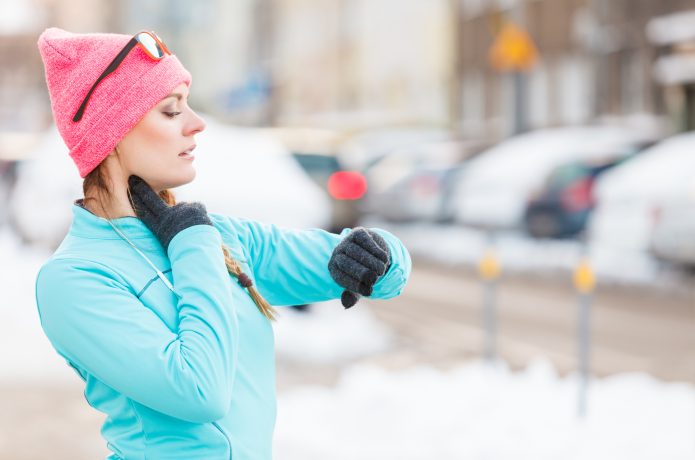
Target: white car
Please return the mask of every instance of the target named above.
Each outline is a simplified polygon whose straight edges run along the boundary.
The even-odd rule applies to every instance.
[[[173,190],[178,201],[202,201],[209,211],[234,216],[249,218],[292,228],[326,228],[330,218],[330,203],[325,195],[281,145],[251,129],[230,127],[204,115],[208,128],[196,137],[196,179],[191,183]],[[73,201],[83,196],[82,181],[57,130],[53,127],[46,134],[36,150],[18,165],[16,183],[10,194],[10,223],[18,234],[27,242],[55,248],[66,234],[72,219],[71,210]]]
[[[669,138],[644,151],[640,155],[603,175],[594,188],[598,204],[589,223],[589,235],[593,244],[638,252],[648,252],[659,214],[665,211],[664,218],[671,218],[670,207],[682,202],[692,195],[695,182],[695,133],[690,132]],[[664,227],[661,232],[669,232]]]
[[[548,175],[555,167],[570,161],[600,158],[631,148],[635,145],[648,140],[640,131],[610,126],[582,126],[540,130],[513,137],[487,150],[468,162],[467,168],[454,192],[454,220],[467,225],[494,228],[516,228],[521,225],[526,204],[530,196],[541,186]]]
[[[695,267],[695,183],[689,196],[663,205],[657,208],[654,219],[654,226],[650,237],[649,248],[650,253],[658,259],[684,266]]]

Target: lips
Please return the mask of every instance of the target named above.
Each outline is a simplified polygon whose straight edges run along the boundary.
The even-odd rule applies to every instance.
[[[180,156],[186,154],[191,154],[192,152],[196,147],[196,145],[193,145],[179,154]]]
[[[182,158],[188,159],[192,159],[195,157],[192,155],[192,151],[196,148],[195,144],[184,151],[180,153],[179,154],[178,156]]]

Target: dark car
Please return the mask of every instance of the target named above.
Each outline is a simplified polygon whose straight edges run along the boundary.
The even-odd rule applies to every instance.
[[[631,159],[655,143],[652,141],[643,141],[602,157],[597,157],[592,160],[583,160],[566,163],[554,168],[540,189],[530,197],[524,213],[523,224],[528,234],[537,238],[567,238],[579,235],[585,228],[592,211],[596,205],[593,191],[594,183],[601,174],[610,169]]]

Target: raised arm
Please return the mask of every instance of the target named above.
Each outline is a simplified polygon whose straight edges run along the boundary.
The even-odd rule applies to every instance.
[[[238,325],[232,302],[231,284],[224,262],[219,232],[211,225],[196,225],[183,230],[170,241],[168,252],[171,263],[174,287],[178,294],[178,330],[170,330],[157,314],[140,301],[121,277],[109,268],[96,262],[71,259],[52,260],[39,272],[36,283],[36,300],[43,329],[56,350],[67,360],[86,370],[102,382],[141,404],[171,416],[198,423],[220,419],[228,410],[237,361]]]
[[[340,298],[343,288],[334,281],[328,270],[329,261],[335,248],[352,229],[346,228],[339,234],[330,233],[320,229],[300,230],[286,229],[273,225],[245,219],[225,217],[214,215],[214,219],[224,219],[231,225],[242,244],[248,252],[248,257],[260,291],[271,304],[277,306],[301,304]],[[407,250],[398,238],[383,229],[370,229],[380,234],[387,243],[390,253],[390,265],[387,272],[377,280],[370,298],[381,299],[389,299],[400,294],[406,283],[411,271],[411,259]]]

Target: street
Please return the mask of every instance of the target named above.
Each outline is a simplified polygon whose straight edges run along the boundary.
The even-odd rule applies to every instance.
[[[598,286],[591,314],[591,369],[596,376],[625,372],[647,372],[663,380],[695,382],[695,303],[691,293],[668,294],[640,288]],[[403,296],[393,302],[375,303],[374,313],[398,331],[404,343],[398,354],[407,348],[418,361],[442,365],[482,355],[484,339],[482,313],[483,287],[475,274],[464,270],[454,271],[429,265],[417,265]],[[498,347],[501,357],[513,367],[524,367],[535,355],[548,357],[561,374],[576,369],[578,301],[570,280],[515,276],[500,280],[498,288]]]

